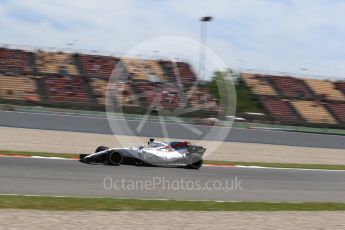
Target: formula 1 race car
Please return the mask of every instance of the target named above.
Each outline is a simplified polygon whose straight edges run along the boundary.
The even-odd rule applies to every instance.
[[[191,169],[199,169],[203,163],[202,157],[206,150],[206,149],[201,146],[192,145],[188,142],[184,142],[176,141],[168,143],[158,142],[151,138],[146,146],[126,148],[110,148],[103,146],[98,147],[93,154],[80,154],[80,162],[91,164],[104,164],[117,166],[121,164],[132,165],[146,165],[168,167],[183,167]]]

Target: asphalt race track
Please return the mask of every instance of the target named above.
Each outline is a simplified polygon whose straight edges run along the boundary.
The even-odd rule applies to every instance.
[[[161,199],[202,200],[247,201],[296,201],[345,202],[345,171],[300,170],[282,169],[276,169],[224,167],[203,167],[199,170],[169,168],[122,166],[87,165],[74,160],[36,159],[24,158],[0,157],[0,194],[51,195],[94,197],[103,197]],[[144,181],[136,187],[127,187],[134,184],[134,181]],[[231,187],[231,180],[241,181],[236,188],[235,182]],[[146,181],[150,182],[147,186],[143,186]],[[104,189],[104,180],[107,176],[106,184]]]
[[[274,201],[305,202],[309,201],[328,202],[345,202],[345,171],[305,170],[254,168],[224,167],[205,166],[198,170],[168,168],[125,166],[86,165],[74,160],[45,159],[0,157],[0,194],[45,195],[66,196],[103,197],[160,199],[245,201]],[[0,111],[0,126],[66,131],[109,134],[113,133],[106,118],[82,116]],[[244,129],[232,129],[230,134],[226,136],[225,141],[230,141],[316,147],[345,149],[345,136],[312,134],[266,130]],[[166,127],[169,131],[169,137],[180,139],[199,139],[203,137],[193,132],[189,132],[183,125],[167,123]],[[149,121],[145,123],[139,135],[144,136],[163,136],[161,123]],[[134,135],[127,129],[123,129],[127,124],[134,133],[140,121],[133,121],[117,120],[115,134],[128,135]],[[192,126],[192,128],[207,133],[211,127],[205,126]]]
[[[140,121],[128,120],[116,120],[116,128],[112,131],[106,118],[84,116],[49,114],[22,112],[16,112],[0,111],[0,126],[38,129],[82,132],[93,133],[127,135],[152,136],[157,137],[164,137],[163,132],[161,127],[161,123],[157,122],[147,121],[142,128],[141,132],[136,134],[136,129],[139,125]],[[232,129],[230,133],[226,136],[224,141],[229,141],[251,143],[258,143],[284,145],[329,148],[345,149],[345,137],[336,135],[313,134],[293,132],[265,130],[251,129]],[[210,139],[190,130],[196,130],[206,134],[212,127],[198,125],[190,126],[187,129],[184,125],[173,123],[165,123],[170,138],[183,139],[201,139],[199,138]],[[226,131],[227,128],[216,127],[214,132],[221,131]]]

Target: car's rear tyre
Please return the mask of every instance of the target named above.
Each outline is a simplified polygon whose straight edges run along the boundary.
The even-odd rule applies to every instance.
[[[100,146],[96,148],[95,153],[109,149],[108,147],[104,146]]]
[[[110,151],[107,155],[107,163],[111,165],[118,166],[122,163],[123,159],[123,155],[119,152],[115,151]]]
[[[187,168],[190,169],[199,169],[201,168],[203,164],[203,160],[201,156],[198,154],[191,154],[187,159]]]

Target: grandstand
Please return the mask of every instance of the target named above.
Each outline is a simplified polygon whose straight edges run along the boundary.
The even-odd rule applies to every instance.
[[[103,79],[97,78],[94,78],[90,79],[90,84],[93,90],[93,94],[94,94],[97,100],[97,103],[103,105],[105,104],[105,95],[107,84],[108,81],[107,81]]]
[[[322,104],[312,101],[295,100],[291,102],[294,107],[298,112],[306,121],[310,123],[314,123],[337,124],[337,122]]]
[[[336,119],[341,123],[345,123],[345,104],[343,103],[333,102],[329,102],[331,103],[326,104],[328,109],[329,109]]]
[[[109,76],[111,76],[112,71],[115,67],[119,59],[109,56],[94,55],[84,54],[78,54],[77,57],[79,57],[81,67],[80,68],[84,73],[85,76],[90,77],[109,78]]]
[[[170,78],[169,80],[176,83],[181,83],[184,85],[189,85],[193,83],[197,78],[192,69],[188,64],[189,63],[167,61],[161,60],[160,59],[159,63],[167,76],[171,77]]]
[[[270,76],[269,78],[274,86],[280,94],[281,95],[287,98],[313,98],[313,94],[310,89],[306,86],[303,80],[287,76]]]
[[[90,109],[94,108],[104,110],[105,100],[107,90],[115,90],[114,98],[117,104],[130,107],[147,107],[154,102],[157,109],[173,109],[182,106],[182,98],[192,100],[188,105],[199,110],[215,111],[217,107],[215,99],[205,87],[196,87],[192,92],[188,92],[191,84],[197,79],[189,64],[182,62],[176,62],[160,60],[129,58],[120,58],[116,57],[81,53],[56,52],[39,50],[33,51],[28,51],[16,49],[0,48],[0,73],[2,73],[0,81],[0,100],[25,103],[29,101],[40,105],[58,106],[70,106]],[[178,82],[186,87],[179,91]],[[111,75],[115,81],[107,83]],[[202,106],[197,105],[202,102]]]
[[[44,77],[43,82],[45,91],[45,95],[48,97],[48,102],[53,104],[56,103],[71,103],[84,104],[89,102],[86,91],[84,87],[83,81],[80,77],[76,76],[70,77],[51,76],[49,77]]]
[[[196,87],[192,87],[188,90],[187,95],[188,100],[192,108],[196,110],[211,110],[216,111],[219,109],[217,104],[214,98],[210,96],[210,94],[209,90],[205,87],[198,86]]]
[[[305,79],[306,84],[313,90],[314,94],[326,100],[343,101],[345,101],[345,97],[342,92],[337,89],[336,90],[336,86],[333,82],[320,80],[312,79]]]
[[[8,76],[0,74],[0,97],[6,100],[18,100],[30,102],[37,102],[40,100],[38,95],[37,93],[37,89],[35,79],[34,79],[30,76]]]
[[[288,124],[303,123],[303,121],[296,110],[292,107],[288,100],[285,99],[281,100],[263,96],[261,96],[261,99],[262,103],[269,112],[274,119]]]
[[[136,95],[135,95],[131,85],[125,82],[118,82],[114,83],[110,83],[110,85],[108,86],[110,89],[114,88],[116,89],[115,94],[115,99],[118,104],[128,106],[137,106],[139,105],[137,101]]]
[[[146,60],[130,58],[121,59],[128,71],[131,76],[131,80],[138,81],[162,82],[166,80],[166,78],[163,71],[160,66],[158,62],[153,60]]]
[[[262,76],[253,74],[243,73],[242,72],[241,77],[242,81],[251,89],[252,93],[256,94],[257,95],[268,95],[273,96],[277,95],[276,91],[274,89],[270,84],[266,78]]]
[[[344,82],[334,82],[322,80],[308,79],[299,78],[288,76],[281,76],[265,75],[246,73],[242,73],[239,80],[248,87],[252,93],[260,98],[260,101],[267,113],[271,116],[274,121],[284,124],[293,124],[298,125],[302,124],[317,125],[329,125],[335,127],[344,125],[345,107],[345,99]]]
[[[154,104],[154,109],[173,109],[183,106],[189,107],[196,111],[200,110],[212,114],[220,110],[215,92],[206,86],[198,84],[193,86],[197,78],[191,66],[187,63],[179,61],[130,58],[124,58],[105,55],[98,55],[82,53],[57,52],[38,50],[25,50],[5,48],[0,48],[0,100],[6,103],[32,104],[65,107],[76,106],[81,109],[91,109],[104,110],[105,100],[107,90],[114,90],[114,100],[119,105],[131,108],[137,107],[143,109],[134,111],[140,111]],[[267,113],[269,121],[282,124],[302,125],[326,125],[337,127],[345,125],[345,81],[334,82],[322,80],[306,79],[289,76],[280,76],[263,74],[241,73],[238,87],[241,97],[238,97],[238,113],[251,112]],[[111,75],[114,81],[107,83]]]
[[[46,52],[39,50],[38,52],[34,53],[35,55],[35,60],[36,68],[40,73],[47,74],[59,74],[64,76],[69,75],[79,75],[79,71],[78,71],[74,61],[74,57],[70,54],[59,52]]]
[[[4,48],[0,48],[0,71],[1,73],[12,74],[29,74],[33,72],[32,66],[31,63],[32,53],[27,51],[12,49]]]
[[[337,82],[335,83],[336,87],[336,89],[340,90],[341,91],[345,94],[345,81],[340,82],[342,81]]]
[[[181,100],[180,100],[176,86],[172,84],[166,84],[162,85],[159,83],[142,82],[138,82],[138,83],[133,84],[133,86],[139,94],[138,95],[139,99],[142,99],[144,105],[148,106],[152,105],[156,108],[161,108],[165,109],[174,108],[181,106]]]

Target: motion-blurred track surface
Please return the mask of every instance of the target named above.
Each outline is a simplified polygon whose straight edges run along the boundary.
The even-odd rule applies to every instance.
[[[203,167],[199,170],[168,168],[125,166],[86,165],[74,160],[64,160],[0,157],[0,194],[54,195],[71,196],[98,197],[135,198],[159,199],[204,200],[245,201],[291,201],[345,202],[345,171],[339,171],[273,169],[247,168]],[[196,183],[197,180],[202,186],[208,181],[218,181],[222,184],[236,178],[241,181],[238,190],[224,189],[199,190],[181,187],[181,182],[176,182],[182,180],[186,183]],[[149,189],[140,186],[136,189],[129,189],[120,186],[122,180],[127,182],[134,181],[142,181],[167,180],[166,184],[161,183]],[[109,179],[104,189],[104,180],[107,176],[113,181],[120,181],[116,188],[112,188]],[[180,186],[168,189],[168,183],[179,183]]]

